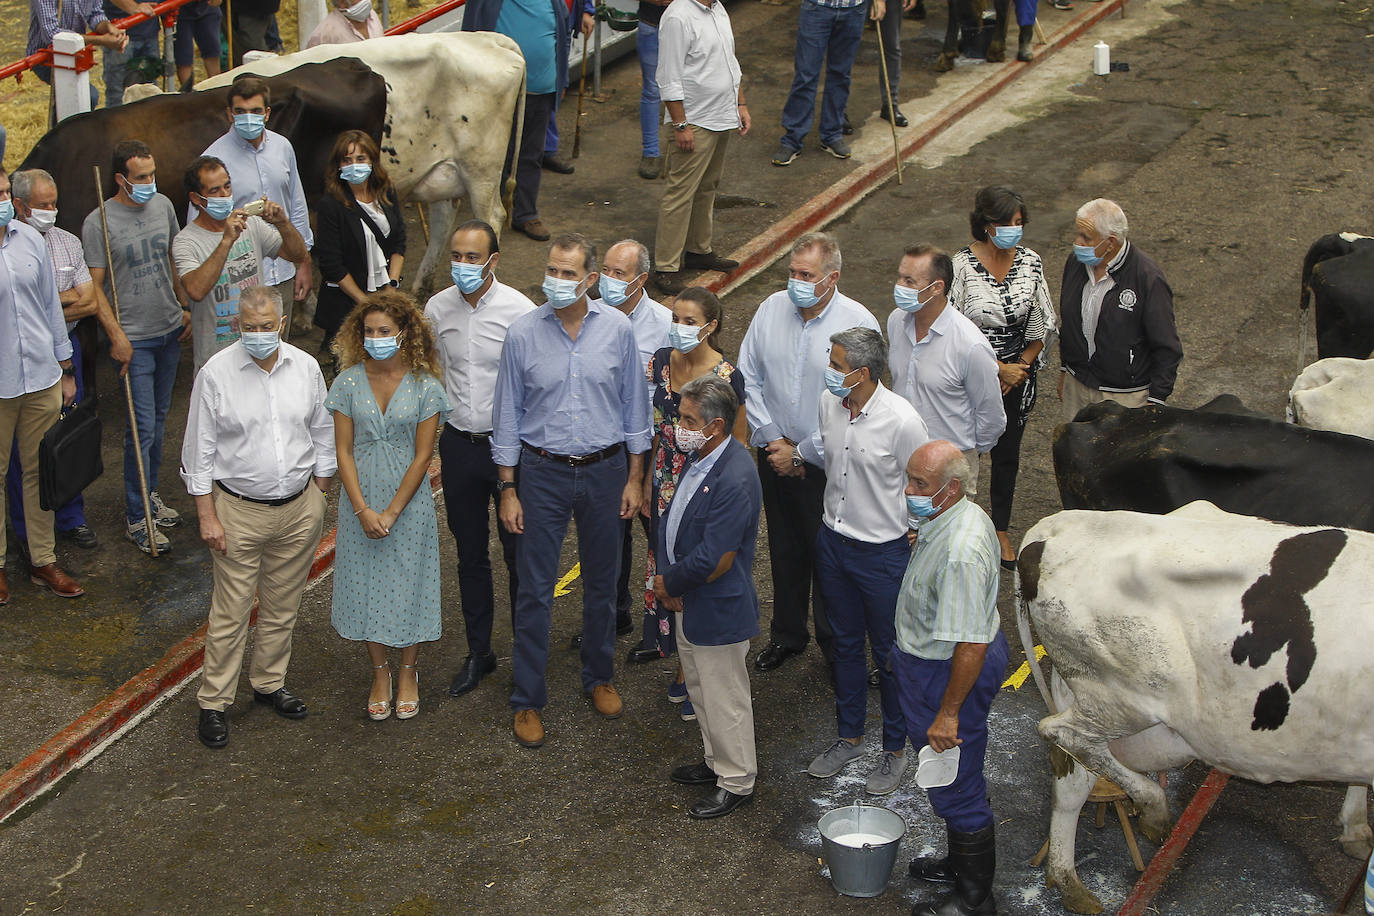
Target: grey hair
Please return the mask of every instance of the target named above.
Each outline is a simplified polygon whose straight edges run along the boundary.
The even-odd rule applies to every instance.
[[[634,239],[626,238],[615,243],[609,247],[614,248],[624,244],[632,246],[636,254],[637,275],[646,274],[651,270],[652,264],[649,250],[644,244]]]
[[[27,203],[35,190],[35,186],[40,182],[46,182],[56,188],[56,181],[50,173],[42,169],[31,168],[16,172],[11,175],[11,193],[13,197]]]
[[[956,450],[938,467],[942,478],[942,486],[947,485],[951,480],[959,479],[962,491],[965,482],[971,476],[972,472],[969,462],[961,452]]]
[[[706,425],[716,419],[723,419],[726,434],[733,428],[739,407],[738,399],[731,385],[726,381],[713,373],[708,373],[692,380],[682,387],[679,392],[682,398],[689,398],[699,407]]]
[[[825,273],[840,271],[842,264],[841,250],[837,239],[831,234],[823,232],[810,232],[801,236],[792,247],[790,254],[794,256],[806,252],[813,248],[819,249],[821,270]]]
[[[258,285],[245,290],[241,295],[239,301],[239,308],[240,312],[247,308],[255,308],[270,305],[277,317],[281,317],[283,313],[281,297],[275,287],[268,285]]]
[[[847,361],[852,371],[867,367],[871,380],[879,381],[887,368],[888,360],[888,347],[881,334],[877,330],[861,327],[854,327],[831,335],[830,342],[844,348]]]
[[[1092,222],[1100,237],[1105,238],[1109,236],[1117,238],[1121,243],[1127,239],[1128,223],[1123,210],[1116,202],[1108,199],[1098,198],[1083,204],[1076,212],[1076,219]]]

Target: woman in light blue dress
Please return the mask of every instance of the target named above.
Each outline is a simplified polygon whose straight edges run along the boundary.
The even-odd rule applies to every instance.
[[[400,648],[400,670],[396,682],[396,718],[406,719],[418,714],[418,643],[436,641],[441,634],[438,529],[433,497],[427,478],[438,430],[451,410],[433,360],[434,340],[427,322],[408,295],[389,289],[370,294],[344,321],[332,346],[342,369],[332,386],[325,406],[333,412],[342,493],[339,506],[331,624],[343,638],[365,642],[374,673],[367,714],[376,721],[389,717],[392,706],[392,673],[387,660],[387,648]]]

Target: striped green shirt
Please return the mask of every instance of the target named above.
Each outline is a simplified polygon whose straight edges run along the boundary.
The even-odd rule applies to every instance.
[[[991,520],[980,507],[965,497],[937,517],[922,523],[907,567],[896,606],[896,643],[903,652],[926,659],[943,660],[951,658],[958,642],[990,644],[998,632],[1001,622],[995,605],[998,593],[1000,548]]]

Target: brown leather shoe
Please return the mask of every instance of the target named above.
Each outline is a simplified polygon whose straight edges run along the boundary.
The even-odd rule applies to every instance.
[[[527,709],[516,711],[514,719],[514,733],[517,740],[523,747],[536,748],[542,746],[545,737],[540,714],[537,710]]]
[[[623,712],[623,703],[614,687],[608,683],[595,686],[590,694],[594,707],[599,714],[608,719],[618,718]]]
[[[534,241],[547,241],[551,238],[551,234],[542,222],[542,220],[536,218],[519,225],[511,225],[515,230],[521,232]]]
[[[41,567],[29,566],[30,581],[35,585],[44,586],[60,597],[73,598],[82,596],[84,591],[77,582],[64,572],[54,562]]]
[[[0,605],[4,605],[8,603],[10,595],[4,569],[0,566]]]

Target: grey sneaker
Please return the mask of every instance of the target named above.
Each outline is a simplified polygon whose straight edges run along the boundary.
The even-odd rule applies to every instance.
[[[770,162],[775,166],[785,166],[789,165],[797,158],[800,153],[800,149],[795,149],[784,143],[782,143]]]
[[[149,542],[146,521],[141,520],[136,523],[127,525],[126,532],[127,538],[146,554],[151,555],[152,551]],[[170,540],[154,527],[154,534],[159,554],[168,553],[172,550]]]
[[[888,795],[897,789],[906,771],[908,763],[905,753],[900,756],[893,752],[884,751],[878,765],[867,778],[865,788],[866,792],[871,795]]]
[[[862,742],[857,746],[842,738],[836,740],[833,745],[813,760],[808,768],[808,772],[811,776],[819,778],[826,778],[834,776],[848,764],[862,756]]]
[[[849,159],[852,155],[852,151],[849,145],[841,137],[828,143],[822,143],[822,149],[839,159]]]
[[[648,180],[655,180],[659,178],[661,174],[663,161],[661,156],[652,157],[648,156],[642,156],[638,171],[639,177]]]
[[[150,491],[149,498],[154,517],[155,524],[160,528],[170,528],[178,526],[181,522],[182,518],[179,512],[166,505],[156,491]]]

